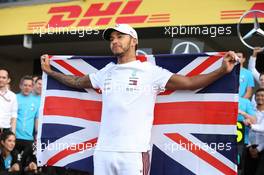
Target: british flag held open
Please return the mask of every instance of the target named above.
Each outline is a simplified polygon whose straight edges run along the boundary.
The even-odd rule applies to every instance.
[[[238,88],[239,66],[236,66],[234,70],[207,87],[194,91],[166,91],[159,94],[156,101],[151,143],[152,144],[151,165],[150,175],[173,175],[177,174],[182,175],[236,175],[237,169],[236,161],[237,157],[236,144],[236,126],[238,107]],[[37,156],[39,165],[44,165],[64,167],[91,172],[93,171],[93,151],[96,144],[100,124],[101,110],[101,95],[100,90],[92,89],[82,89],[82,90],[70,88],[62,84],[45,74],[43,76],[43,92],[38,140],[38,145]],[[138,56],[139,61],[148,61],[167,69],[172,72],[187,76],[191,76],[211,72],[221,65],[222,57],[223,53],[207,53],[205,54],[161,55]],[[116,62],[115,57],[70,56],[50,56],[52,68],[65,74],[83,76],[97,71],[105,66],[108,62]],[[133,72],[128,81],[129,87],[133,88],[138,85],[136,72]]]

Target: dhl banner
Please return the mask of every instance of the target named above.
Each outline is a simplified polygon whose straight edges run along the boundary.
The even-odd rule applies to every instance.
[[[88,28],[96,28],[98,31],[116,23],[128,23],[135,27],[158,27],[165,26],[188,25],[201,25],[224,24],[237,24],[240,16],[246,11],[255,9],[264,10],[264,2],[261,0],[219,0],[165,0],[161,1],[145,0],[80,0],[60,3],[51,3],[27,6],[19,6],[3,8],[0,8],[0,36],[9,35],[32,34],[43,28],[54,27],[74,30]],[[262,14],[260,22],[264,21],[264,14]],[[245,22],[252,22],[252,19],[246,19]],[[246,18],[253,18],[253,16],[249,16]]]

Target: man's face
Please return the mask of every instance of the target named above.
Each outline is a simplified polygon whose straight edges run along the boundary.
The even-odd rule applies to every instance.
[[[37,95],[41,95],[42,85],[42,81],[40,78],[34,85],[34,90]]]
[[[262,74],[259,79],[260,81],[260,87],[263,88],[264,88],[264,74]]]
[[[116,31],[114,31],[111,33],[110,40],[110,47],[112,51],[112,53],[116,56],[121,56],[128,52],[131,48],[132,45],[136,45],[133,43],[135,42],[131,36],[126,34],[121,33]]]
[[[264,103],[264,91],[259,91],[258,93],[257,91],[255,98],[257,105],[263,105]]]
[[[8,76],[8,72],[4,70],[0,70],[0,88],[8,87],[7,86],[7,85],[10,81],[9,77]]]
[[[32,92],[33,88],[33,81],[31,80],[25,80],[21,83],[20,88],[23,95],[27,96]]]
[[[243,65],[246,59],[245,58],[243,55],[243,53],[237,53],[235,54],[239,57],[239,61],[241,65]]]

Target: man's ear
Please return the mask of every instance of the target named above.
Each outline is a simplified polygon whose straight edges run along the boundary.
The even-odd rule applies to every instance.
[[[134,38],[133,38],[135,41],[136,46],[138,43],[138,39]]]
[[[136,48],[137,43],[138,45],[138,40],[134,38],[132,38],[133,44]]]
[[[8,83],[12,82],[11,81],[10,77],[9,79],[8,77]]]

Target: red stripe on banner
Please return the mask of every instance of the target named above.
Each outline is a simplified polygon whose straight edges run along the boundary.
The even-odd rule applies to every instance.
[[[66,69],[72,73],[77,76],[84,76],[84,74],[78,70],[76,69],[72,66],[67,63],[63,60],[52,60],[55,62]]]
[[[234,13],[241,12],[245,12],[245,10],[229,10],[227,11],[221,11],[221,13]]]
[[[226,19],[239,19],[239,17],[222,17],[220,18],[225,20]]]
[[[242,14],[243,16],[243,13],[232,13],[230,14],[222,14],[220,15],[224,17],[225,16],[239,16],[239,18]]]
[[[168,134],[164,134],[169,138],[182,146],[185,145],[189,145],[185,147],[185,148],[205,161],[209,164],[214,167],[220,171],[224,174],[229,175],[237,175],[237,172],[232,169],[216,158],[211,155],[207,152],[202,149],[197,145],[193,143],[189,140],[179,134],[175,133],[166,133]]]
[[[83,100],[71,98],[61,97],[49,96],[45,98],[44,109],[43,111],[44,115],[55,115],[70,117],[79,118],[87,120],[100,122],[101,120],[101,116],[102,102],[99,101]]]
[[[238,109],[238,102],[173,102],[171,103],[156,103],[154,111],[154,125],[167,124],[191,123],[192,124],[218,124],[235,125],[237,121]]]
[[[151,17],[147,19],[150,20],[164,20],[165,19],[166,20],[170,18],[171,17]]]
[[[205,70],[210,66],[213,64],[223,56],[213,55],[211,56],[210,56],[203,62],[198,66],[186,75],[187,76],[193,76],[198,75]]]
[[[147,21],[147,23],[155,23],[166,22],[170,22],[170,20],[153,20],[151,21]]]
[[[86,150],[87,149],[93,148],[95,145],[97,141],[97,138],[94,138],[94,139],[78,144],[71,146],[58,153],[52,157],[47,161],[47,165],[52,166],[59,161],[64,158],[75,153]]]
[[[166,16],[170,16],[169,12],[168,14],[153,14],[150,16],[155,17]]]
[[[133,23],[144,23],[148,16],[146,15],[142,16],[131,16],[117,17],[115,22],[118,23],[130,23],[128,24]]]

